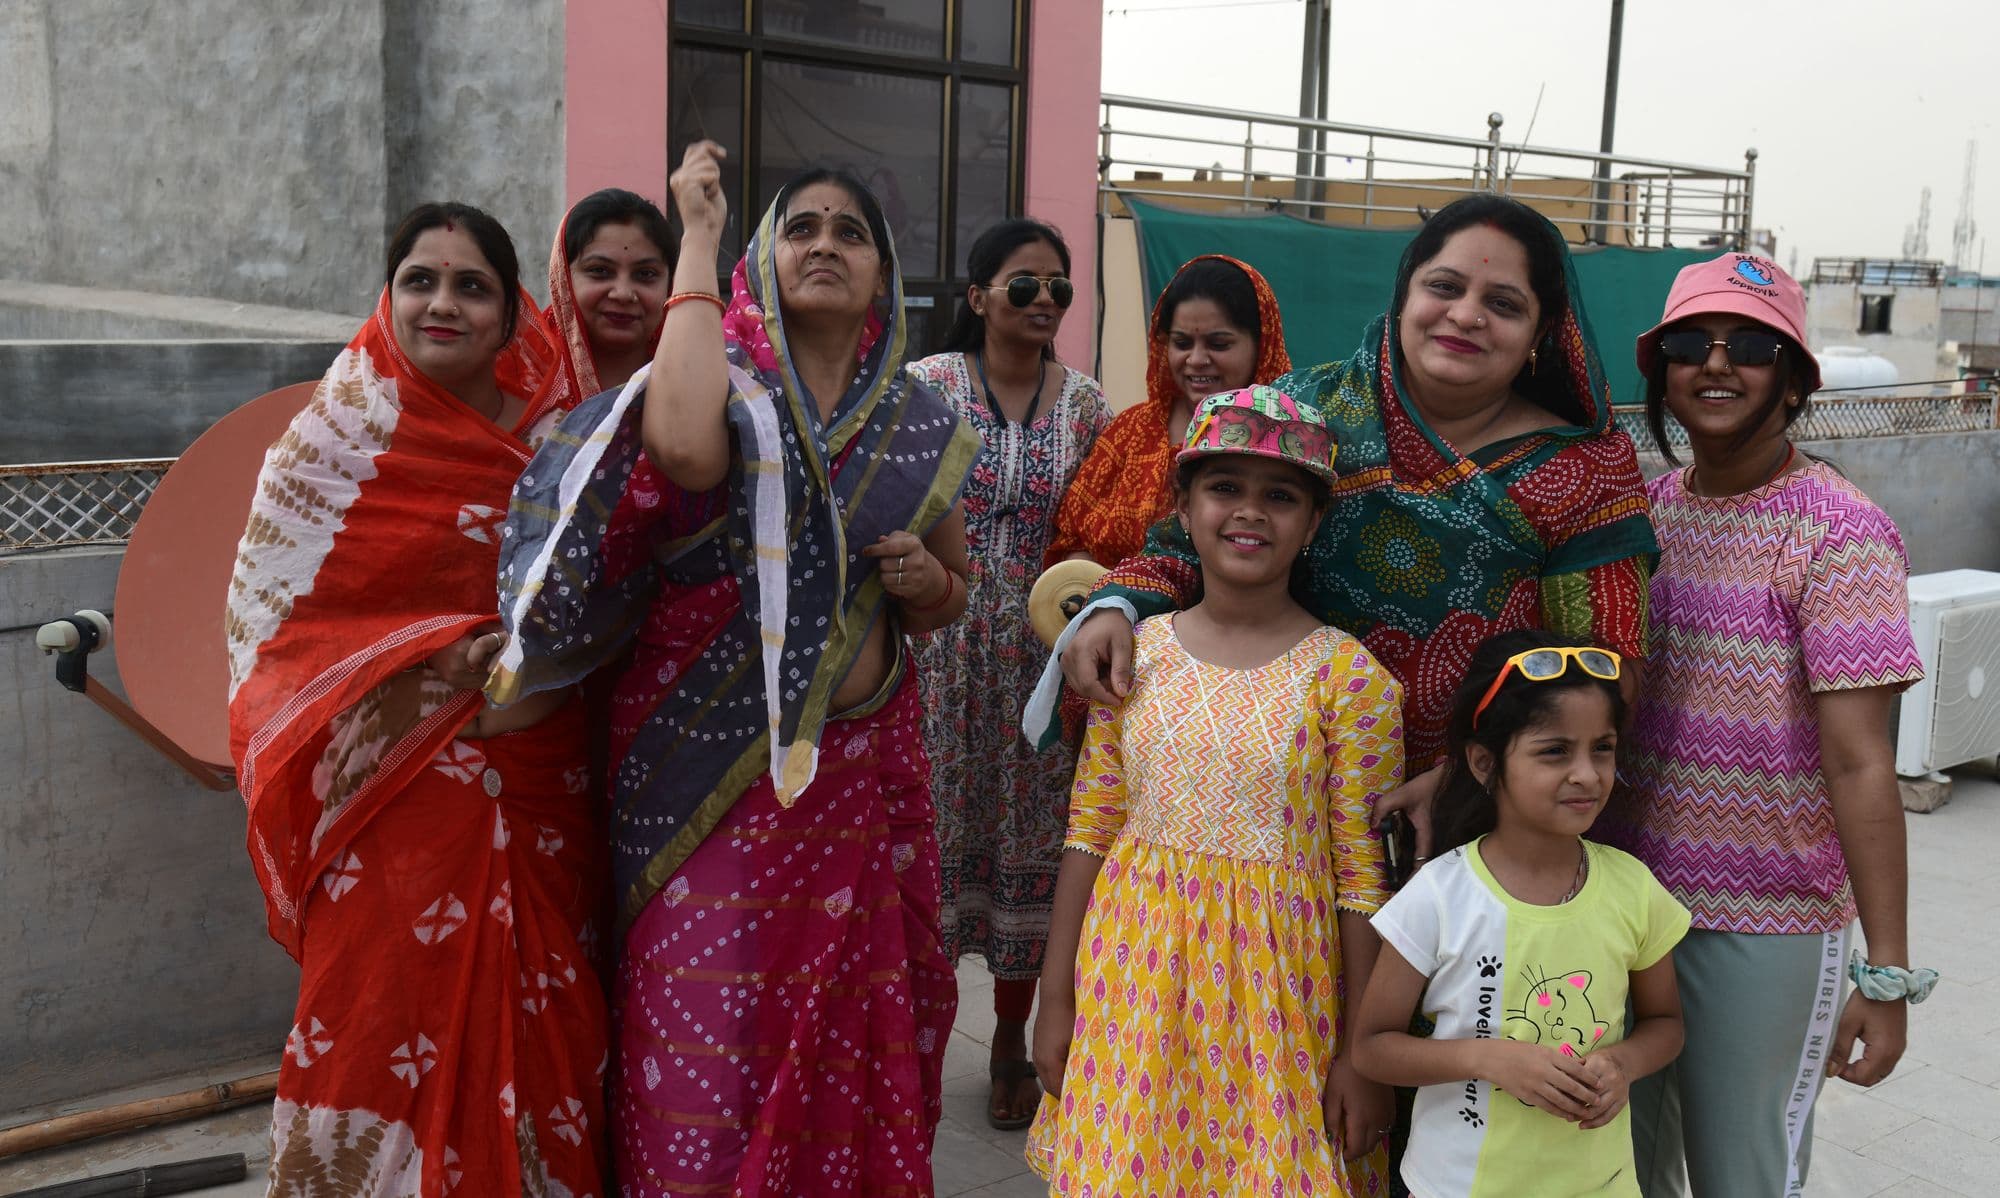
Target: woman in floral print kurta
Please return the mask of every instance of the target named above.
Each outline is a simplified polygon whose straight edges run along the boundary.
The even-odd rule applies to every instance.
[[[1025,605],[1051,539],[1056,507],[1110,414],[1096,380],[1056,362],[1049,350],[1070,297],[1067,251],[1052,228],[1029,219],[996,224],[977,240],[968,255],[969,303],[945,341],[952,349],[911,365],[910,373],[936,390],[979,434],[985,445],[963,496],[969,561],[965,617],[918,642],[919,678],[925,693],[925,741],[932,763],[943,873],[942,928],[948,955],[982,954],[994,978],[996,1029],[989,1118],[996,1127],[1021,1127],[1031,1118],[1038,1097],[1026,1058],[1025,1026],[1041,964],[1055,876],[1061,857],[1072,756],[1059,749],[1038,753],[1021,738],[1017,714],[1039,671],[1045,648],[1033,632]],[[1008,285],[1024,278],[1037,285],[1027,305],[1013,303]]]

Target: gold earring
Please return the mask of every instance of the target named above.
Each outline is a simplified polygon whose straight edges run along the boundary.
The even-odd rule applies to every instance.
[[[1530,356],[1530,368],[1531,374],[1538,370],[1538,348],[1536,349],[1531,349]]]

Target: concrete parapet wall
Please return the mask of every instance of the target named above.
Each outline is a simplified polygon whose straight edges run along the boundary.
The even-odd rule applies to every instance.
[[[238,795],[204,790],[88,700],[61,687],[33,639],[36,625],[89,606],[111,613],[120,548],[0,557],[0,838],[0,1068],[0,1126],[17,1123],[107,1092],[201,1071],[218,1062],[262,1058],[275,1067],[292,1017],[297,969],[266,933],[263,903],[245,848],[245,809]],[[91,657],[92,674],[118,690],[114,647]]]
[[[563,63],[562,0],[526,0],[502,6],[463,0],[325,0],[309,5],[275,5],[256,0],[185,0],[167,5],[104,0],[0,0],[0,213],[0,259],[10,277],[200,296],[303,309],[365,310],[381,288],[386,233],[418,199],[459,199],[489,209],[516,235],[531,286],[561,216]]]
[[[0,464],[175,457],[221,417],[253,398],[283,385],[318,379],[345,344],[345,337],[336,341],[224,341],[0,342],[0,410],[6,413],[5,431],[0,434]]]
[[[346,342],[365,316],[314,312],[192,297],[0,279],[0,340],[229,339],[295,339]]]

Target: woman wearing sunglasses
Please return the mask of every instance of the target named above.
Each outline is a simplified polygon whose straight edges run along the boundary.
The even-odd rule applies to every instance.
[[[1600,833],[1642,859],[1692,915],[1693,929],[1677,953],[1688,1043],[1678,1062],[1633,1090],[1640,1179],[1648,1195],[1677,1194],[1683,1159],[1694,1195],[1799,1194],[1807,1172],[1814,1100],[1827,1074],[1870,1086],[1888,1075],[1905,1048],[1906,1000],[1921,1001],[1935,975],[1907,970],[1905,838],[1887,731],[1891,697],[1921,675],[1907,620],[1905,548],[1890,518],[1828,465],[1799,453],[1786,436],[1820,382],[1817,363],[1804,341],[1805,305],[1801,287],[1767,259],[1733,253],[1679,272],[1660,324],[1637,339],[1650,427],[1663,455],[1676,461],[1664,431],[1667,412],[1687,430],[1693,463],[1654,480],[1649,489],[1663,559],[1651,582],[1652,654],[1629,734],[1631,786],[1599,822]],[[1868,961],[1847,959],[1856,916],[1867,941]],[[1849,971],[1865,994],[1838,1003]],[[1856,1038],[1866,1052],[1849,1061]]]
[[[1026,601],[1051,538],[1056,505],[1110,415],[1097,381],[1054,360],[1053,342],[1074,296],[1068,248],[1056,230],[1036,220],[1015,218],[986,229],[969,249],[967,299],[945,340],[945,351],[911,365],[910,373],[936,390],[980,434],[985,446],[963,495],[969,569],[965,618],[918,640],[918,668],[926,692],[925,739],[931,758],[943,874],[941,923],[948,957],[980,953],[993,976],[995,1018],[988,1121],[998,1129],[1018,1129],[1032,1120],[1040,1095],[1027,1054],[1026,1030],[1044,949],[1056,875],[1063,854],[1071,760],[1062,754],[1035,754],[1018,735],[1018,697],[1031,689],[1043,650],[1027,616]]]
[[[1146,399],[1118,414],[1083,464],[1061,503],[1046,565],[1077,556],[1111,567],[1142,550],[1148,529],[1171,510],[1174,494],[1171,461],[1183,444],[1191,416],[1206,396],[1271,382],[1290,369],[1276,297],[1263,277],[1245,262],[1220,255],[1202,255],[1184,264],[1160,296],[1151,316]]]

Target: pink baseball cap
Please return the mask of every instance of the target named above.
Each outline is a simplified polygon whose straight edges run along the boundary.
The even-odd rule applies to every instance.
[[[1784,335],[1804,354],[1810,377],[1810,390],[1818,390],[1821,381],[1818,363],[1807,345],[1805,330],[1806,305],[1802,287],[1772,261],[1755,255],[1733,252],[1681,269],[1669,291],[1662,320],[1637,338],[1636,355],[1641,372],[1649,377],[1659,362],[1659,336],[1666,327],[1688,317],[1709,314],[1733,314],[1753,319]]]

